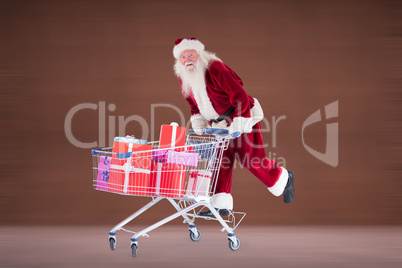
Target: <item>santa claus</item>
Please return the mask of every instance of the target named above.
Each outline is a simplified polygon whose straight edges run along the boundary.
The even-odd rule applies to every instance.
[[[239,160],[248,170],[267,186],[269,191],[276,196],[283,195],[284,203],[292,203],[294,196],[294,173],[278,166],[276,161],[266,158],[259,121],[263,120],[263,112],[258,100],[248,95],[243,88],[243,82],[239,76],[212,53],[205,51],[202,43],[195,38],[181,38],[176,40],[173,52],[175,59],[174,71],[178,78],[183,95],[190,105],[192,114],[191,119],[192,127],[197,134],[202,134],[204,128],[210,127],[219,128],[226,128],[236,139],[231,140],[228,148],[223,155],[223,165],[221,166],[215,192],[211,203],[221,215],[228,215],[233,208],[233,199],[231,194],[232,172],[235,159]],[[212,211],[202,211],[198,215],[213,217]]]

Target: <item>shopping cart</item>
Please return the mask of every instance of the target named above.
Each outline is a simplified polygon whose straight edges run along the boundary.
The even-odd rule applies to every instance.
[[[234,231],[243,219],[247,213],[230,211],[228,216],[222,217],[211,204],[211,200],[216,188],[223,153],[228,147],[230,139],[234,137],[225,130],[208,128],[204,130],[204,134],[200,136],[191,131],[186,136],[185,146],[174,147],[167,149],[159,149],[159,141],[149,142],[150,150],[122,153],[112,152],[112,147],[92,150],[93,162],[93,185],[95,189],[124,195],[150,197],[151,201],[112,228],[109,233],[109,240],[111,251],[116,249],[116,232],[120,230],[133,233],[131,241],[132,256],[136,256],[138,247],[138,238],[147,237],[149,232],[179,217],[184,217],[183,223],[188,224],[190,239],[195,242],[201,239],[201,231],[196,227],[195,221],[198,217],[207,220],[217,220],[222,226],[221,232],[227,231],[228,235],[229,248],[235,252],[240,246],[240,239],[234,235]],[[177,212],[138,232],[134,232],[123,228],[127,224],[163,199],[167,199]],[[190,160],[186,163],[168,163],[167,159],[172,155],[189,152],[198,157],[197,161]],[[209,209],[215,217],[198,216],[198,212],[205,208]],[[241,218],[236,222],[236,216]]]

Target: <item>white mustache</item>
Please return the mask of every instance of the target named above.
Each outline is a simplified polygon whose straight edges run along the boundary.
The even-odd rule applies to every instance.
[[[195,66],[195,64],[191,62],[190,63],[186,63],[185,67],[186,66],[187,67],[192,65]]]

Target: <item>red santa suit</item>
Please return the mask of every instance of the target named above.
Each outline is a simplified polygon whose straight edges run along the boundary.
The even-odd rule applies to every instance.
[[[233,166],[235,159],[239,161],[271,191],[274,195],[278,196],[282,194],[288,181],[288,174],[287,170],[278,166],[277,162],[267,158],[265,153],[261,131],[259,122],[263,119],[263,112],[258,100],[248,95],[243,88],[243,82],[239,76],[225,64],[218,59],[214,59],[208,63],[207,69],[205,73],[205,84],[194,90],[188,96],[184,95],[191,108],[191,119],[193,128],[202,128],[207,127],[207,122],[214,119],[223,114],[232,106],[235,107],[235,111],[223,122],[225,127],[226,123],[230,124],[228,128],[230,133],[238,132],[242,133],[239,137],[230,141],[228,149],[223,154],[223,160],[220,171],[212,204],[216,209],[233,209],[233,201],[231,195],[232,176]],[[179,77],[180,85],[184,93],[182,82]]]

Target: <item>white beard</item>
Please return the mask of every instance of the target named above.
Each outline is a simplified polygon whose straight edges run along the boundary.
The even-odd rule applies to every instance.
[[[193,69],[190,69],[179,62],[178,66],[175,66],[179,74],[179,76],[182,82],[182,89],[186,96],[190,95],[192,92],[197,90],[201,87],[205,88],[206,87],[205,82],[205,72],[207,68],[206,67],[199,59],[195,64],[194,63]]]
[[[208,63],[212,60],[215,59],[219,60],[215,55],[207,52],[203,52],[199,56],[198,60],[195,64],[192,70],[186,67],[177,59],[174,66],[175,74],[181,79],[182,83],[182,90],[185,96],[193,95],[196,101],[201,114],[207,119],[210,120],[219,117],[219,114],[215,111],[209,98],[206,91],[205,74],[208,67]]]

